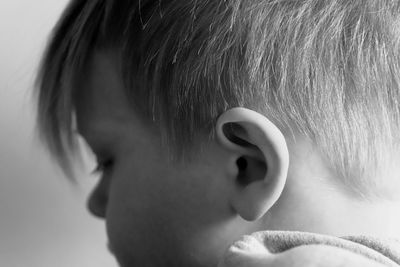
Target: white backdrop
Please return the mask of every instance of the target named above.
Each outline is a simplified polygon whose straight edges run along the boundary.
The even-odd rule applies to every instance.
[[[31,94],[35,71],[48,34],[67,2],[66,0],[43,0],[39,1],[25,0],[0,0],[0,7],[0,204],[0,266],[17,267],[116,267],[114,259],[107,253],[104,223],[91,217],[86,210],[86,199],[89,189],[96,183],[96,178],[84,174],[78,187],[71,185],[54,165],[35,139],[34,130],[34,115]]]

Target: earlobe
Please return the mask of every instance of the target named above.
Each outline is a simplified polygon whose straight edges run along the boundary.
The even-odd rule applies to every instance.
[[[236,158],[237,170],[235,180],[235,189],[231,199],[231,204],[235,211],[243,218],[247,220],[256,220],[265,214],[279,198],[283,190],[286,180],[289,163],[289,155],[285,139],[280,130],[269,120],[264,116],[257,112],[244,108],[234,108],[225,112],[219,117],[216,127],[218,139],[221,145],[230,151]]]

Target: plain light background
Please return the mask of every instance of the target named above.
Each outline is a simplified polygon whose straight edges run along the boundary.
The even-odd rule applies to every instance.
[[[105,226],[103,222],[90,216],[86,209],[86,199],[89,191],[98,179],[89,175],[89,165],[80,179],[79,185],[74,186],[66,180],[37,141],[34,131],[34,110],[32,102],[32,88],[37,65],[49,33],[67,2],[66,0],[43,0],[39,1],[25,0],[0,0],[0,7],[0,205],[0,266],[17,267],[115,267],[116,263],[106,248]]]

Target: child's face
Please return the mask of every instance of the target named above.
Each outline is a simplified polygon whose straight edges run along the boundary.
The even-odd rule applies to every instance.
[[[78,129],[96,155],[99,161],[106,163],[102,178],[89,201],[89,208],[93,213],[106,219],[107,231],[111,248],[122,266],[214,266],[228,244],[243,234],[250,232],[249,225],[233,213],[228,200],[231,187],[223,168],[220,168],[225,152],[214,142],[209,142],[192,163],[186,164],[170,163],[167,159],[167,154],[161,148],[157,132],[153,132],[142,123],[130,108],[122,92],[122,85],[120,77],[110,57],[100,53],[95,55],[86,80],[80,89],[79,102],[77,108]]]

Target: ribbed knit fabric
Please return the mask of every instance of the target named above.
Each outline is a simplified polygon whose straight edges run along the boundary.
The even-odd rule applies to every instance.
[[[380,239],[371,237],[357,236],[344,237],[342,238],[317,234],[301,232],[277,231],[261,231],[244,237],[233,244],[226,253],[219,266],[224,267],[237,267],[241,266],[252,267],[266,267],[273,266],[280,267],[295,266],[299,267],[306,266],[331,266],[371,267],[385,266],[392,267],[400,267],[400,242],[393,239]]]

